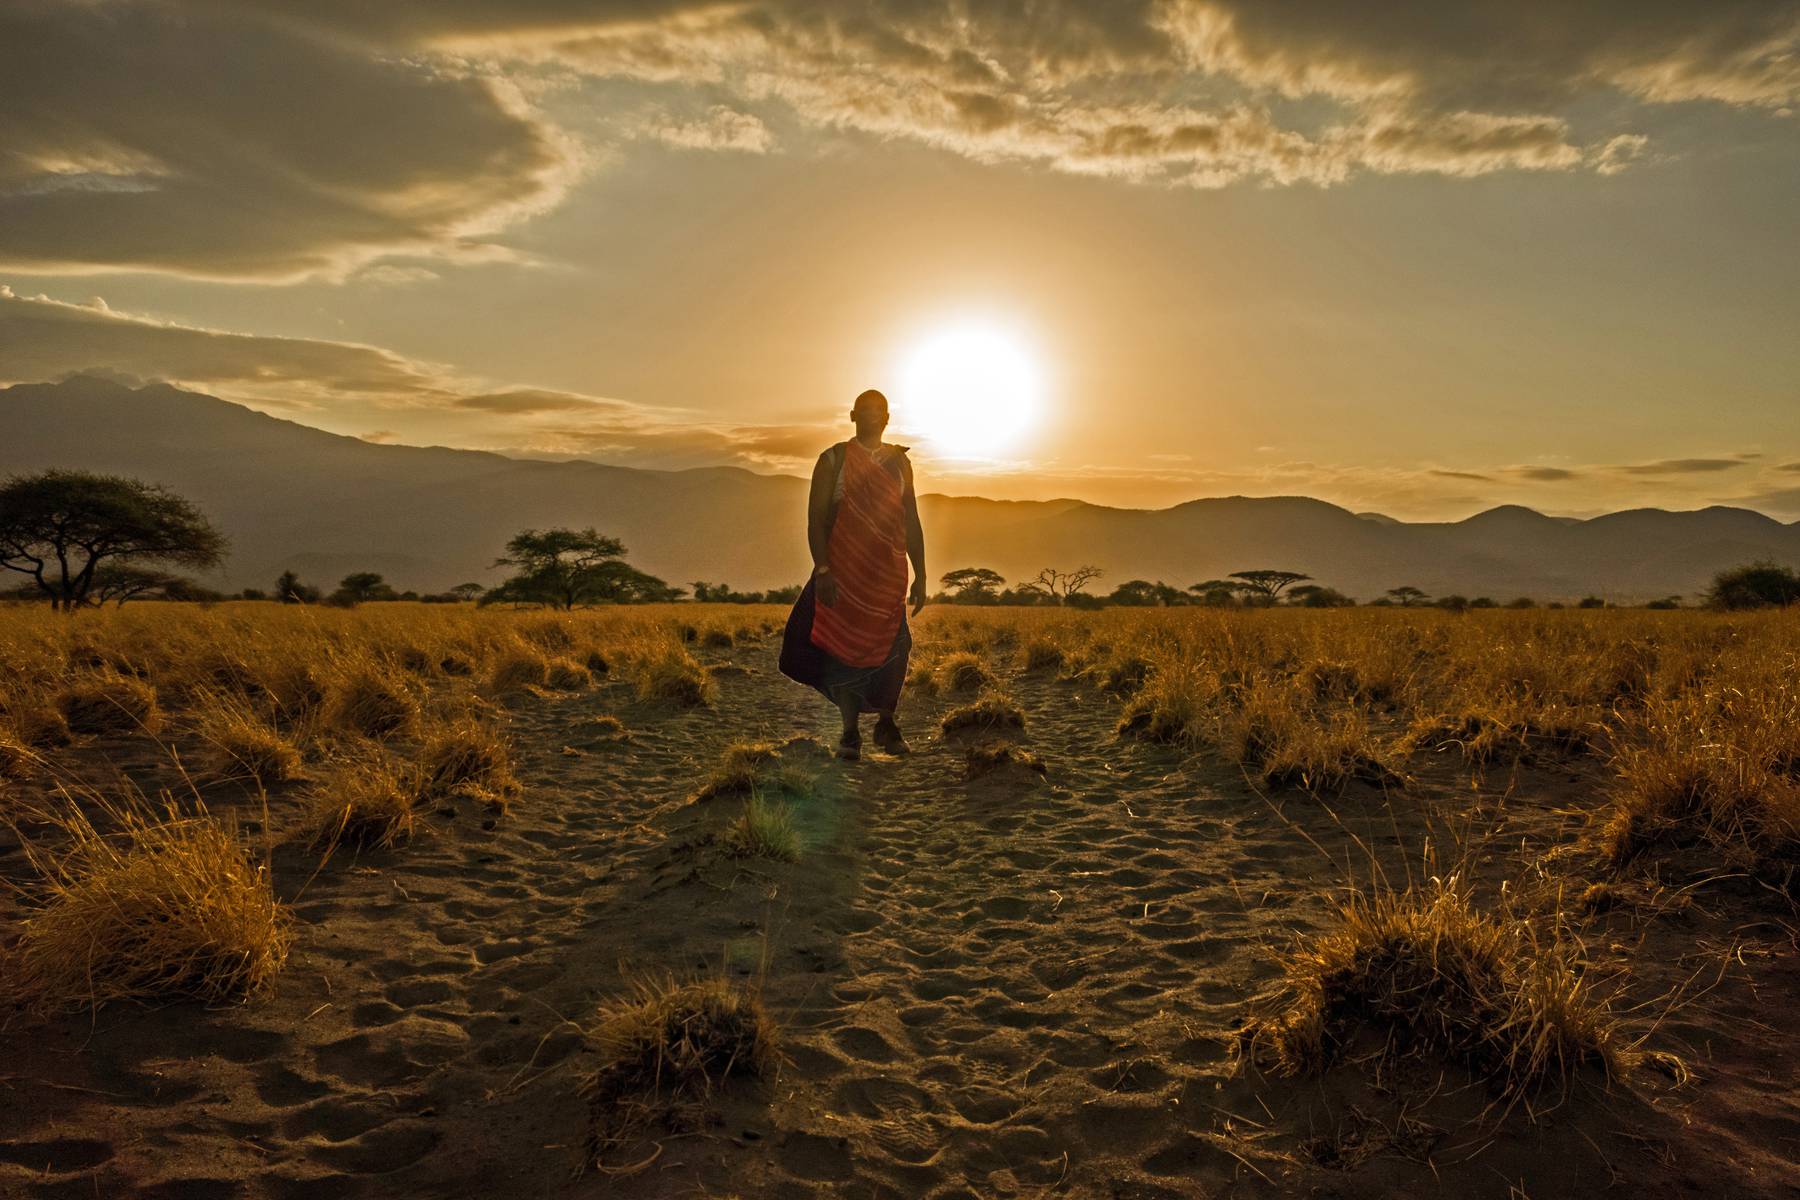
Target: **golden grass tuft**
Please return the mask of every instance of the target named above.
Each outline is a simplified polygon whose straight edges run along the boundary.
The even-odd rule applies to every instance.
[[[1007,697],[996,693],[988,693],[974,701],[951,710],[943,716],[940,728],[946,736],[962,734],[994,734],[1023,731],[1025,725],[1025,717],[1021,709]]]
[[[1026,643],[1023,654],[1023,667],[1028,672],[1048,670],[1061,670],[1066,663],[1066,655],[1062,646],[1057,642],[1048,638],[1033,638]]]
[[[547,667],[543,685],[551,690],[570,692],[586,690],[593,685],[593,676],[587,667],[571,659],[559,658],[551,661]]]
[[[794,797],[810,796],[814,777],[797,761],[804,756],[822,757],[825,752],[815,739],[795,738],[785,743],[763,742],[742,742],[728,746],[717,765],[691,799],[697,802],[724,795],[741,794],[772,788]]]
[[[306,842],[315,849],[322,849],[328,855],[342,845],[357,849],[388,849],[411,837],[417,827],[416,804],[420,793],[414,774],[391,754],[372,746],[360,758],[339,760],[331,764],[316,782],[299,830]]]
[[[199,764],[204,777],[214,780],[239,780],[264,785],[292,780],[301,774],[303,756],[293,743],[254,711],[237,704],[219,703],[200,711],[195,721],[195,732],[201,741]]]
[[[5,718],[15,738],[29,749],[45,749],[69,746],[72,740],[72,732],[67,720],[59,709],[47,703],[31,703],[11,706]]]
[[[637,689],[640,700],[674,703],[683,707],[696,707],[712,703],[718,689],[712,675],[684,648],[672,646],[645,661],[638,670]]]
[[[1386,1043],[1386,1052],[1432,1051],[1484,1075],[1503,1096],[1514,1097],[1548,1083],[1567,1084],[1584,1066],[1599,1066],[1612,1075],[1635,1060],[1634,1050],[1623,1039],[1608,1000],[1587,983],[1568,943],[1543,944],[1530,925],[1519,919],[1478,910],[1462,877],[1452,874],[1403,893],[1384,888],[1351,895],[1339,904],[1330,928],[1295,947],[1283,965],[1285,980],[1254,1011],[1242,1031],[1248,1059],[1282,1075],[1316,1074],[1333,1066],[1360,1031],[1369,1030]]]
[[[6,726],[0,724],[0,779],[26,779],[34,775],[41,761],[39,756],[28,746],[24,740]]]
[[[329,684],[325,693],[322,715],[325,726],[337,732],[366,738],[381,739],[410,734],[419,722],[419,704],[402,676],[371,661],[359,661],[347,665]]]
[[[997,680],[981,655],[968,651],[961,651],[947,655],[936,667],[936,681],[940,689],[955,692],[974,692],[993,685]]]
[[[591,1125],[587,1148],[590,1164],[609,1172],[628,1173],[633,1166],[609,1161],[640,1136],[659,1126],[682,1123],[683,1109],[702,1103],[730,1076],[763,1076],[775,1062],[776,1029],[758,994],[747,986],[720,978],[681,980],[666,977],[640,981],[627,992],[601,1004],[588,1038],[600,1057],[600,1066],[584,1084],[583,1097],[589,1105]]]
[[[725,830],[720,840],[722,846],[735,857],[757,857],[787,862],[798,861],[802,853],[801,835],[794,822],[792,808],[787,803],[769,800],[758,792],[752,792],[738,818]]]
[[[513,648],[496,660],[487,677],[486,689],[489,694],[497,696],[512,695],[545,685],[550,663],[537,649],[521,644]]]
[[[27,906],[16,943],[7,951],[0,992],[28,1011],[44,1014],[99,1006],[116,1001],[191,998],[217,1005],[264,992],[284,964],[290,942],[290,916],[275,897],[268,871],[233,828],[210,817],[198,802],[185,810],[165,796],[160,813],[136,795],[120,801],[91,795],[79,806],[65,794],[70,803],[53,815],[54,837],[42,843],[20,835],[38,883],[26,889]],[[102,834],[89,810],[112,832]]]
[[[139,679],[107,670],[80,678],[62,689],[57,695],[57,707],[69,730],[84,734],[101,734],[139,731],[154,734],[163,722],[155,688]]]
[[[490,810],[503,813],[522,789],[513,772],[510,748],[499,729],[469,716],[440,724],[428,732],[419,751],[417,761],[420,798],[436,798],[459,794],[478,799]]]
[[[1012,773],[1030,773],[1042,776],[1046,774],[1046,767],[1038,756],[1029,751],[1005,741],[997,740],[969,746],[965,756],[965,777],[973,781],[999,772]]]
[[[700,640],[700,644],[705,648],[712,649],[730,649],[734,643],[732,633],[722,628],[714,627],[705,631]]]

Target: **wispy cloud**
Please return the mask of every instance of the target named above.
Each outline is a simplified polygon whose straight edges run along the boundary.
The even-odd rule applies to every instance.
[[[1717,472],[1745,466],[1745,462],[1740,459],[1698,458],[1683,458],[1620,466],[1618,470],[1626,474],[1646,476],[1676,475]]]

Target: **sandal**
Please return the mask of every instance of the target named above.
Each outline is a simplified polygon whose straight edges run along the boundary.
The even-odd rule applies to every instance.
[[[878,721],[873,731],[873,737],[878,747],[888,754],[895,756],[903,756],[911,753],[911,749],[896,722],[886,721]]]
[[[837,751],[837,758],[846,761],[858,761],[861,757],[861,741],[860,736],[845,736],[840,742]]]

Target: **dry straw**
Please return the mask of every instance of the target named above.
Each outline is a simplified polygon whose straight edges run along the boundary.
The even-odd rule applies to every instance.
[[[244,999],[266,990],[285,962],[290,940],[290,917],[274,895],[266,861],[259,861],[233,827],[212,818],[198,800],[183,807],[165,794],[159,810],[132,793],[120,799],[60,792],[64,805],[42,816],[52,827],[18,834],[38,879],[23,889],[26,914],[0,974],[6,995],[26,1010],[39,1013],[98,1007],[115,1001],[190,998],[216,1004]]]

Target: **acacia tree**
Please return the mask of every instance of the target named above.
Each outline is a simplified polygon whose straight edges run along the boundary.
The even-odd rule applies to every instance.
[[[200,568],[216,566],[223,558],[227,540],[194,505],[164,488],[126,477],[53,469],[36,475],[11,477],[0,489],[0,566],[30,577],[41,594],[59,610],[70,611],[89,602],[97,571],[108,565],[155,563]]]
[[[1409,585],[1392,588],[1387,590],[1386,594],[1403,607],[1410,607],[1424,602],[1427,598],[1427,593],[1418,588]]]
[[[331,598],[335,604],[353,605],[365,602],[398,599],[397,593],[378,572],[357,572],[346,576],[341,580],[337,590]]]
[[[293,570],[287,570],[280,575],[275,583],[274,596],[282,604],[309,604],[318,603],[320,599],[320,592],[318,588],[305,584]]]
[[[461,601],[469,601],[479,597],[485,589],[482,584],[474,582],[466,582],[451,588],[449,593]]]
[[[1043,568],[1029,587],[1051,598],[1054,603],[1067,604],[1071,597],[1080,594],[1087,585],[1104,575],[1103,569],[1090,565],[1084,565],[1069,572],[1060,572],[1052,567]]]
[[[189,580],[179,575],[155,569],[122,563],[104,564],[95,570],[88,600],[99,607],[111,602],[120,606],[132,599],[154,596],[165,598],[183,598],[195,590]]]
[[[1240,581],[1241,589],[1265,598],[1271,603],[1279,599],[1281,592],[1290,585],[1310,580],[1310,576],[1303,573],[1282,570],[1258,569],[1230,573],[1230,578]]]
[[[623,562],[626,551],[619,539],[599,534],[593,529],[555,529],[523,531],[506,544],[507,553],[493,565],[514,567],[518,573],[482,597],[484,603],[507,602],[546,605],[563,609],[606,602],[621,603],[674,600],[683,592]]]
[[[965,567],[945,573],[940,579],[941,586],[951,594],[953,602],[978,604],[993,602],[1006,581],[999,573],[987,568]]]

